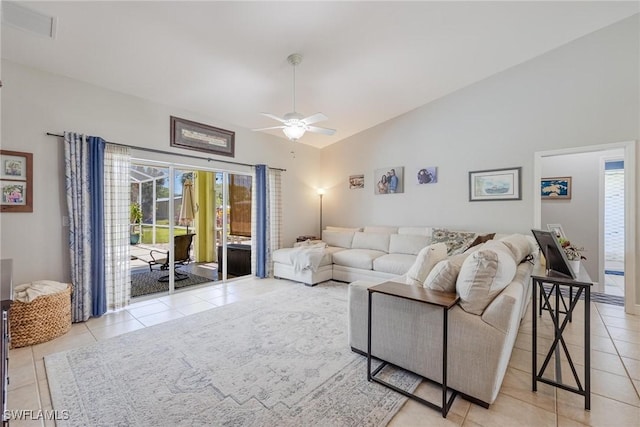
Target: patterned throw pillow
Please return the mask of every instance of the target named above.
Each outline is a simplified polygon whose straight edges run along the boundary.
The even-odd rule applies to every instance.
[[[432,243],[445,243],[447,246],[447,252],[449,256],[462,253],[470,247],[476,237],[476,233],[472,232],[456,231],[440,228],[433,228],[432,233]]]

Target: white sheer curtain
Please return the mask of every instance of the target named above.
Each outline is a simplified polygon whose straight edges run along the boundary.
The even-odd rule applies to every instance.
[[[281,170],[269,169],[268,174],[269,197],[268,201],[270,222],[269,225],[269,236],[267,252],[267,273],[270,278],[273,273],[272,252],[282,247],[282,239],[281,235],[282,225],[282,211],[281,188]]]
[[[104,161],[104,203],[105,239],[105,275],[107,303],[107,309],[114,310],[122,308],[129,304],[131,283],[130,266],[129,206],[130,202],[130,159],[129,148],[106,143]]]

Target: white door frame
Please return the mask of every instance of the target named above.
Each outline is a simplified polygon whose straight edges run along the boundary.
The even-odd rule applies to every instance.
[[[620,148],[624,148],[625,176],[625,275],[625,312],[632,314],[640,314],[640,305],[635,296],[640,293],[635,282],[636,274],[636,175],[636,141],[626,141],[614,143],[561,149],[537,152],[534,153],[534,178],[533,182],[534,228],[541,228],[541,197],[537,197],[540,193],[541,168],[542,158],[562,155],[604,151]]]

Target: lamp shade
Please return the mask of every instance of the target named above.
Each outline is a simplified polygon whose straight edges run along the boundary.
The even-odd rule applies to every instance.
[[[304,125],[299,124],[297,125],[290,125],[283,128],[283,131],[286,136],[292,141],[296,141],[303,136],[306,130],[304,126]]]

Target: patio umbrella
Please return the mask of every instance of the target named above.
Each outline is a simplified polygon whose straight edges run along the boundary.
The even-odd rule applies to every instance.
[[[182,199],[182,203],[180,211],[179,222],[182,226],[186,224],[187,228],[187,234],[189,234],[189,226],[191,222],[195,217],[196,209],[194,205],[193,192],[192,185],[191,181],[187,179],[183,184]]]

